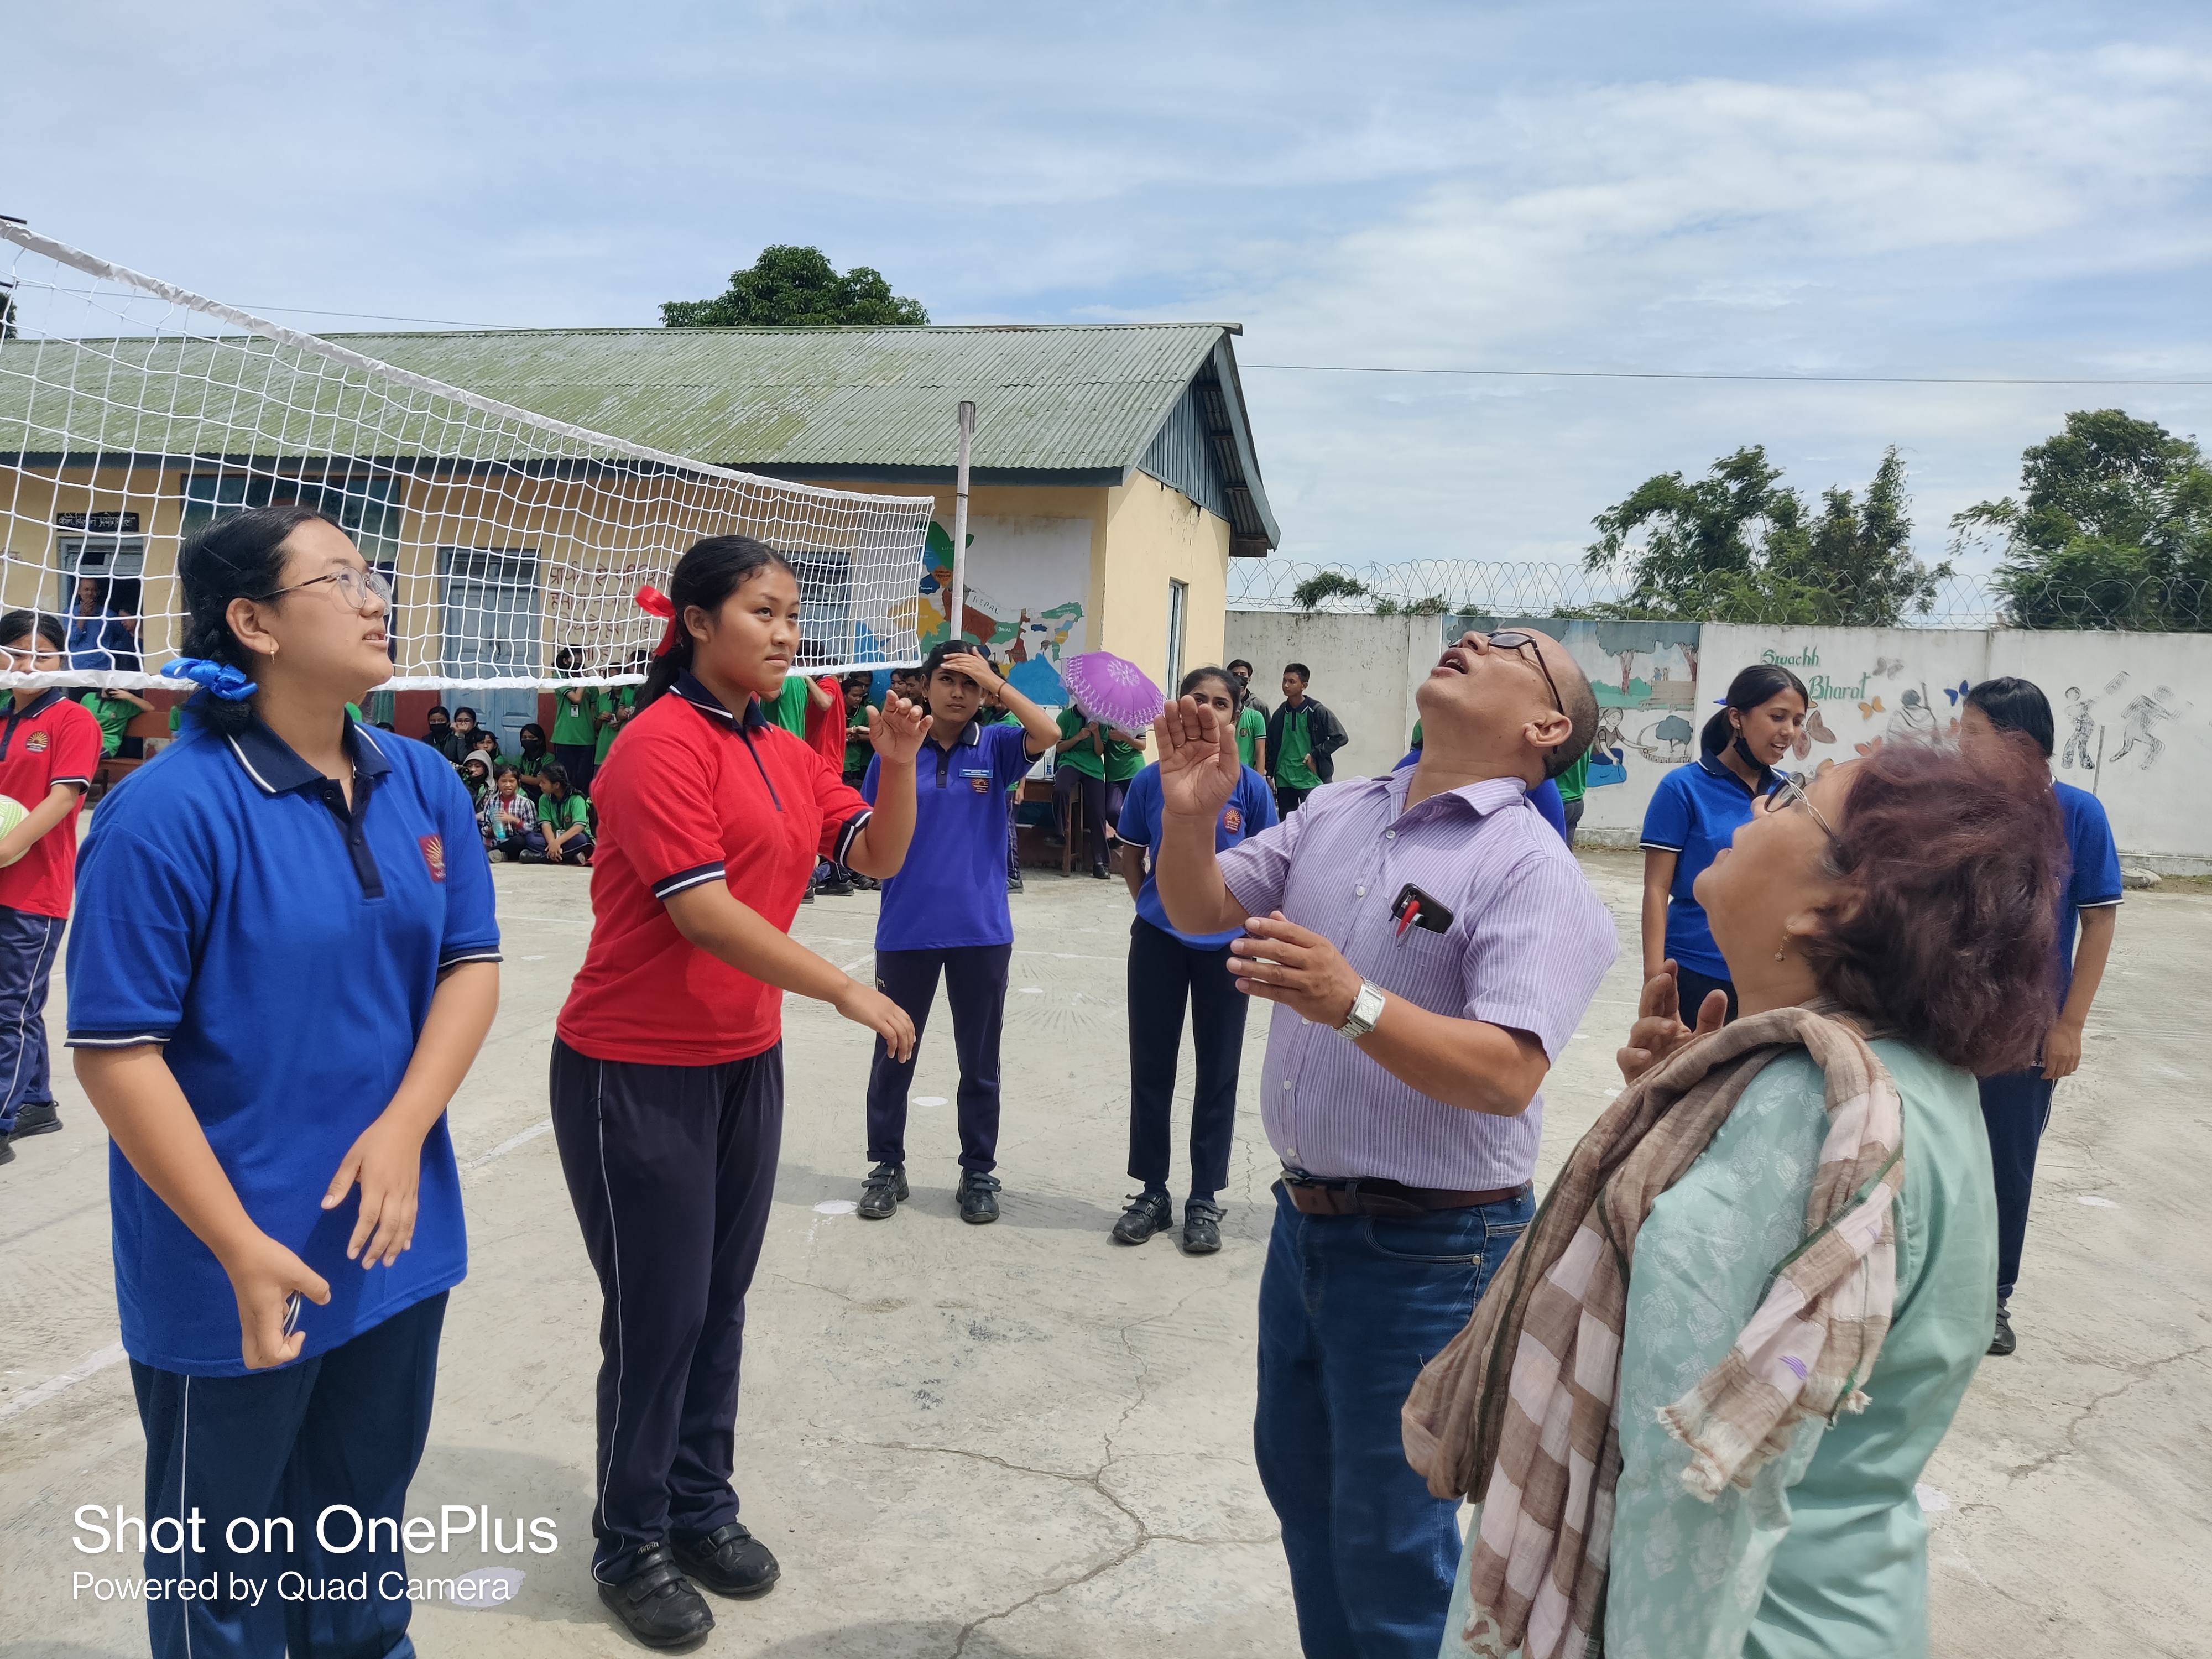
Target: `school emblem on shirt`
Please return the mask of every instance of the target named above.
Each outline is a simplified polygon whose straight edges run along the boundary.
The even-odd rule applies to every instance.
[[[418,843],[432,880],[435,883],[444,883],[447,876],[446,863],[441,836],[435,835],[418,836]]]
[[[30,734],[26,742],[26,750],[31,752],[40,752],[47,750],[50,745],[50,737],[46,732],[39,731]]]
[[[982,775],[970,776],[969,781],[974,793],[981,795],[988,792],[988,779]]]
[[[1232,806],[1224,810],[1221,820],[1222,828],[1231,833],[1237,833],[1242,828],[1242,816],[1238,810]]]

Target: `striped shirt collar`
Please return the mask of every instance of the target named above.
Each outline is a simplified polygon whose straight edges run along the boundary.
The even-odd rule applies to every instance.
[[[271,796],[325,782],[325,775],[302,759],[256,714],[241,732],[224,734],[224,740],[245,772],[264,793]],[[391,769],[390,763],[368,728],[348,719],[346,742],[356,776],[381,780]]]
[[[1406,804],[1417,765],[1403,767],[1379,778],[1366,780],[1368,786],[1380,786],[1389,796],[1395,816],[1403,816],[1409,811],[1419,811],[1435,803],[1458,800],[1479,817],[1487,816],[1526,797],[1529,787],[1520,777],[1506,776],[1487,779],[1431,795],[1410,810]]]
[[[741,726],[758,730],[769,724],[757,697],[749,699],[742,717],[730,710],[687,669],[672,684],[670,689],[708,720],[734,730]]]

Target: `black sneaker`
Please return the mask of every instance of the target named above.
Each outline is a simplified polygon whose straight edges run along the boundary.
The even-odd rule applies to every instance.
[[[1221,1243],[1218,1224],[1223,1212],[1219,1206],[1209,1201],[1193,1199],[1185,1206],[1182,1245],[1184,1254],[1211,1254],[1219,1251]]]
[[[996,1221],[1000,1215],[996,1194],[1001,1188],[1001,1183],[993,1176],[972,1171],[963,1173],[958,1194],[959,1212],[962,1221],[973,1224],[987,1224]]]
[[[862,1193],[856,1212],[862,1218],[875,1219],[886,1218],[895,1214],[898,1205],[911,1195],[902,1165],[885,1162],[878,1164],[864,1179]]]
[[[15,1154],[12,1146],[12,1134],[0,1136],[0,1166],[15,1161]]]
[[[599,1583],[599,1597],[642,1644],[659,1650],[691,1645],[703,1639],[715,1626],[712,1610],[687,1580],[665,1542],[653,1544],[638,1553],[632,1573],[618,1583]]]
[[[1103,880],[1111,880],[1111,872],[1105,866],[1096,866],[1091,869],[1091,873],[1093,878]]]
[[[765,1594],[780,1577],[780,1565],[768,1547],[754,1539],[747,1528],[734,1521],[704,1535],[672,1532],[670,1544],[673,1555],[688,1577],[715,1593],[741,1599]]]
[[[17,1138],[58,1131],[62,1125],[56,1102],[26,1102],[18,1109],[13,1133]]]
[[[2002,1357],[2014,1354],[2017,1346],[2016,1337],[2010,1323],[2007,1304],[2001,1303],[1996,1310],[1993,1336],[1986,1352],[1991,1356]]]
[[[1110,1237],[1117,1243],[1131,1245],[1142,1244],[1155,1234],[1168,1230],[1173,1224],[1172,1200],[1165,1191],[1141,1193],[1128,1202],[1123,1214],[1112,1227]]]
[[[1020,894],[1025,891],[1024,878],[1019,873],[1010,876],[1007,884],[1008,894]]]
[[[852,882],[840,879],[825,883],[817,890],[824,896],[851,896],[854,890]]]

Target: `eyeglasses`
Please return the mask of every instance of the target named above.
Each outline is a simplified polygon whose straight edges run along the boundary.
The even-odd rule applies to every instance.
[[[1495,647],[1519,653],[1526,647],[1531,650],[1530,659],[1538,668],[1545,681],[1555,709],[1564,714],[1566,711],[1553,677],[1543,659],[1536,635],[1518,629],[1506,629],[1486,635],[1486,642]]]
[[[257,597],[263,603],[292,592],[325,583],[334,584],[337,599],[343,607],[356,611],[367,611],[371,597],[388,608],[393,599],[392,588],[388,580],[379,570],[346,568]]]
[[[1784,781],[1770,796],[1768,808],[1770,813],[1785,810],[1793,805],[1802,805],[1823,833],[1832,840],[1835,838],[1835,831],[1820,811],[1811,804],[1806,786],[1802,780],[1791,778]]]

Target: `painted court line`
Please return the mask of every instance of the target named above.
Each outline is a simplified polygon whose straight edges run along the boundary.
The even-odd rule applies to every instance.
[[[27,1412],[108,1368],[125,1360],[127,1356],[122,1345],[112,1344],[89,1353],[70,1369],[0,1406],[0,1422],[4,1422]]]
[[[479,1169],[507,1155],[549,1132],[552,1127],[549,1119],[539,1122],[507,1139],[491,1149],[468,1160],[460,1165],[461,1171],[466,1172]]]

